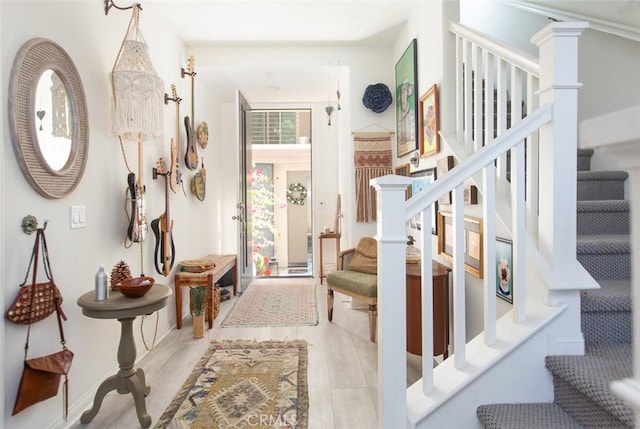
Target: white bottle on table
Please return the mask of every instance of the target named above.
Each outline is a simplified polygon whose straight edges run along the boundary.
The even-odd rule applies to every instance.
[[[95,276],[95,299],[98,301],[102,301],[108,299],[108,294],[107,275],[104,269],[104,264],[101,264],[99,269]]]

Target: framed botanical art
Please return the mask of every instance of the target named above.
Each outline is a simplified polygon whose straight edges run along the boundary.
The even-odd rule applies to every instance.
[[[513,303],[513,280],[511,274],[512,260],[513,256],[512,247],[512,241],[507,240],[496,237],[495,249],[496,253],[496,270],[495,274],[496,284],[496,295],[509,303]]]
[[[418,127],[416,115],[417,110],[417,40],[414,38],[396,64],[395,69],[396,120],[397,136],[397,156],[400,157],[409,153],[418,148]]]
[[[465,271],[479,278],[483,278],[483,261],[482,238],[482,224],[481,219],[465,216],[464,221],[464,251]],[[452,213],[448,212],[438,212],[438,254],[448,261],[453,261],[453,250],[454,246],[453,231],[453,220]]]
[[[406,163],[398,166],[395,169],[395,174],[401,176],[410,176],[410,164]],[[411,196],[411,187],[408,186],[406,192],[406,200],[408,200]]]
[[[418,124],[420,141],[420,151],[421,157],[426,157],[439,153],[439,133],[438,89],[435,83],[427,92],[420,97],[419,102],[418,114],[419,120]]]
[[[436,180],[436,171],[434,167],[430,169],[423,170],[416,172],[412,172],[410,176],[414,179],[411,186],[411,196],[413,196],[425,188],[431,185]],[[431,224],[431,230],[432,234],[436,235],[438,226],[437,221],[438,205],[437,201],[432,205]],[[410,225],[415,229],[421,230],[420,216],[416,215],[411,220]]]

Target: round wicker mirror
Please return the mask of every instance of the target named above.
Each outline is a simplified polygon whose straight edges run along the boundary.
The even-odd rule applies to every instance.
[[[73,62],[66,52],[54,42],[41,38],[30,40],[21,47],[13,63],[10,79],[9,96],[9,122],[12,141],[17,160],[23,173],[30,184],[38,193],[47,198],[62,198],[69,194],[78,184],[84,172],[88,147],[88,131],[86,102],[81,80]],[[48,155],[41,145],[42,135],[39,142],[38,134],[40,130],[39,117],[44,116],[42,106],[37,105],[37,97],[42,97],[42,89],[37,96],[38,84],[45,75],[51,76],[62,83],[66,97],[58,97],[52,105],[52,109],[58,109],[50,114],[58,119],[58,129],[65,128],[71,142],[68,154],[60,165],[47,160]],[[53,85],[50,92],[54,94]]]

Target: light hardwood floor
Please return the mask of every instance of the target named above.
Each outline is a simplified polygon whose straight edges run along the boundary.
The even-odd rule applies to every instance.
[[[333,322],[328,323],[326,307],[326,285],[320,285],[318,279],[308,278],[254,279],[254,284],[275,282],[296,284],[307,283],[316,283],[319,320],[318,326],[235,328],[219,327],[226,315],[240,296],[222,302],[220,313],[215,320],[213,329],[205,331],[205,337],[197,340],[192,338],[192,328],[190,316],[185,319],[181,330],[174,329],[138,364],[145,372],[151,392],[146,399],[146,407],[154,426],[212,340],[231,339],[280,340],[303,339],[307,341],[308,347],[309,429],[343,428],[348,429],[369,429],[377,427],[377,351],[376,344],[369,342],[368,311],[352,309],[345,296],[336,293]],[[106,396],[99,412],[93,421],[86,425],[75,423],[70,427],[76,429],[131,429],[139,426],[132,397],[111,392]],[[420,378],[420,358],[408,354],[408,384]]]

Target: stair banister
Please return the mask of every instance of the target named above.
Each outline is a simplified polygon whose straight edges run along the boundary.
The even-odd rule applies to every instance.
[[[503,134],[495,139],[490,145],[485,146],[479,151],[469,156],[465,163],[457,165],[444,176],[436,181],[425,190],[401,205],[407,208],[404,217],[404,223],[420,212],[423,207],[431,205],[443,195],[457,186],[463,184],[465,180],[487,165],[520,141],[551,120],[553,109],[550,104],[545,104],[529,116],[523,119],[519,126],[508,130]]]

